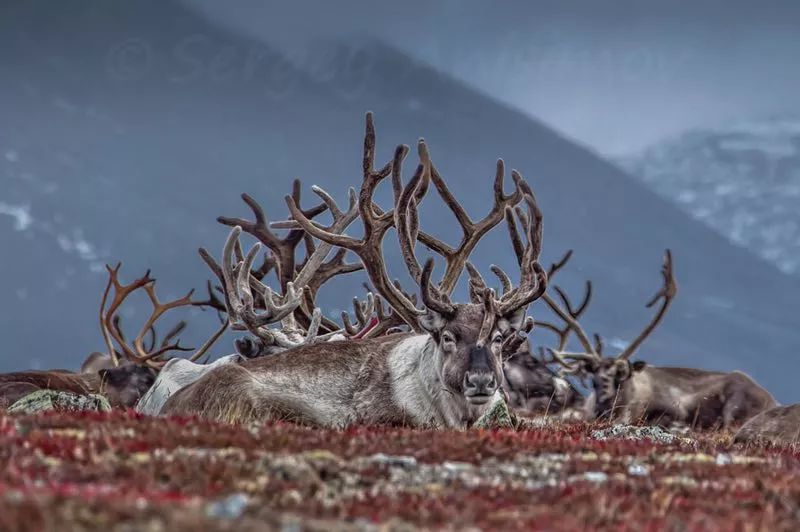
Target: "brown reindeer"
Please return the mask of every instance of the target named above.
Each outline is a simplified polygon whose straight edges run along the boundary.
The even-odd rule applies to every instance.
[[[747,375],[737,371],[728,373],[677,367],[656,367],[641,361],[630,362],[631,357],[661,322],[677,292],[677,285],[674,278],[671,252],[666,250],[662,270],[664,285],[648,304],[648,309],[661,301],[655,315],[636,338],[616,357],[607,357],[602,355],[602,344],[597,336],[594,346],[573,315],[551,301],[545,301],[576,335],[584,352],[568,353],[563,351],[563,344],[550,351],[556,361],[560,362],[569,373],[590,375],[594,392],[587,400],[587,416],[592,417],[607,417],[623,423],[642,421],[655,424],[688,426],[694,429],[734,428],[753,416],[777,404],[772,396]]]
[[[314,239],[358,254],[375,290],[391,307],[393,315],[360,339],[305,345],[280,354],[217,368],[171,397],[162,410],[162,414],[197,415],[224,421],[237,422],[282,418],[321,426],[342,427],[354,424],[387,424],[463,428],[473,422],[501,397],[501,351],[504,338],[523,327],[526,308],[545,292],[547,277],[538,262],[542,238],[541,215],[531,190],[517,172],[512,173],[517,189],[510,196],[503,192],[503,163],[498,161],[494,190],[495,204],[486,218],[474,223],[452,195],[431,162],[424,141],[419,142],[420,165],[408,184],[402,185],[401,165],[408,151],[404,145],[396,149],[393,161],[378,170],[374,169],[375,137],[372,116],[368,113],[363,158],[364,179],[358,198],[358,209],[365,231],[360,239],[329,231],[309,219],[289,196],[287,202],[294,221]],[[470,253],[481,238],[502,220],[505,210],[524,201],[531,215],[519,286],[498,299],[491,289],[482,291],[480,304],[453,304],[449,298]],[[464,233],[461,243],[455,248],[420,230],[417,210],[431,181],[461,225]],[[420,288],[424,310],[418,310],[410,298],[388,276],[381,247],[387,231],[395,228],[406,267]],[[228,298],[251,329],[258,327],[260,314],[253,312],[248,276],[239,275],[233,287],[226,283]],[[420,265],[414,252],[417,240],[445,258],[446,271],[438,287],[432,280],[433,258]],[[394,208],[384,211],[372,202],[376,186],[391,174],[395,200]],[[229,253],[224,252],[222,271],[229,278],[233,271],[247,272],[252,253],[234,267]],[[413,332],[385,336],[392,323],[406,323]]]
[[[754,416],[744,423],[736,433],[734,437],[734,443],[778,444],[776,445],[794,445],[800,442],[800,404],[793,404],[784,406],[777,406],[764,411]]]

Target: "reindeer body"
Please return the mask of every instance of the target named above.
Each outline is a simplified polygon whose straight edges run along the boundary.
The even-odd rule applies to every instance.
[[[734,443],[767,443],[789,445],[793,445],[800,441],[800,403],[786,406],[779,406],[764,411],[748,420],[738,431],[734,438]]]
[[[728,373],[708,371],[690,368],[645,366],[639,363],[629,364],[630,368],[622,372],[622,378],[618,375],[621,362],[596,370],[593,376],[595,390],[591,399],[586,402],[598,417],[609,415],[614,419],[623,423],[642,421],[666,425],[673,424],[687,425],[695,429],[732,428],[740,425],[757,414],[777,405],[773,397],[746,374],[736,371]]]
[[[155,376],[153,372],[146,368],[129,365],[108,370],[102,370],[98,373],[69,373],[61,371],[40,371],[34,370],[0,374],[0,399],[9,405],[28,393],[42,389],[59,390],[83,395],[88,394],[100,394],[105,396],[113,407],[125,408],[132,407],[153,383]]]
[[[226,364],[236,364],[246,359],[237,353],[220,358],[209,364],[200,364],[192,362],[186,359],[176,358],[169,360],[159,373],[154,383],[136,404],[134,409],[139,413],[147,415],[158,415],[161,409],[168,398],[179,390],[191,384],[213,369]]]
[[[195,415],[228,422],[245,422],[269,419],[285,419],[320,426],[340,428],[356,424],[382,424],[433,427],[464,428],[479,417],[501,394],[497,390],[486,405],[472,405],[459,393],[446,389],[439,376],[442,363],[442,353],[430,335],[396,334],[374,339],[355,341],[337,341],[301,347],[278,355],[246,361],[240,365],[227,365],[217,368],[171,397],[162,409],[162,413],[172,415]]]

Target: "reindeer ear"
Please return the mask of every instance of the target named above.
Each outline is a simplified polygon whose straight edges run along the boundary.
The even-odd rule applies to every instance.
[[[445,318],[439,313],[429,308],[426,308],[426,313],[419,317],[418,323],[422,329],[429,333],[438,333],[444,328],[447,322]]]
[[[634,372],[638,372],[644,370],[647,364],[645,361],[638,361],[638,360],[632,363],[631,364],[631,370]]]

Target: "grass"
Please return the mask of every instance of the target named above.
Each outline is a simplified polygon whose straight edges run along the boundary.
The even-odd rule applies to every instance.
[[[342,431],[321,430],[281,422],[249,427],[214,424],[200,420],[146,418],[131,412],[93,413],[53,413],[15,417],[0,411],[0,530],[146,529],[161,530],[246,530],[250,529],[361,530],[382,526],[386,530],[412,530],[419,528],[526,530],[612,529],[617,530],[797,530],[800,519],[800,456],[794,449],[732,446],[729,434],[713,434],[669,445],[627,440],[596,441],[588,435],[599,426],[580,424],[521,430],[430,431],[401,428],[360,427]]]

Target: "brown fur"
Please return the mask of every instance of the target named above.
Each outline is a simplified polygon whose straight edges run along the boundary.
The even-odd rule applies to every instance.
[[[245,422],[269,419],[286,419],[316,425],[345,426],[353,424],[410,424],[439,426],[446,422],[454,426],[464,426],[476,420],[483,407],[471,403],[466,397],[475,391],[469,379],[476,374],[492,376],[498,386],[502,382],[501,341],[494,341],[484,347],[477,345],[480,325],[483,318],[483,308],[477,305],[457,305],[457,313],[448,320],[430,311],[423,326],[431,331],[430,335],[397,334],[374,339],[339,341],[303,346],[277,355],[245,361],[240,365],[228,365],[215,369],[169,398],[160,412],[167,415],[195,415],[227,422]],[[426,382],[425,396],[440,398],[435,400],[403,395],[407,380],[427,371],[436,378]],[[443,398],[458,406],[460,414],[438,410],[433,404]],[[436,367],[433,359],[434,353],[441,353],[441,367]],[[413,344],[414,349],[400,356],[399,351]],[[463,416],[454,421],[453,415]]]
[[[518,351],[506,358],[504,362],[504,387],[508,393],[508,401],[511,408],[522,410],[532,414],[557,414],[572,410],[581,409],[584,398],[576,388],[566,379],[560,379],[563,384],[559,387],[556,386],[558,376],[551,371],[546,364],[532,355],[528,342],[525,342]]]
[[[68,373],[60,371],[41,371],[33,370],[0,374],[0,398],[5,402],[9,401],[24,390],[28,393],[42,389],[58,390],[82,395],[91,394],[102,394],[108,399],[112,407],[125,408],[132,407],[153,383],[155,376],[152,370],[136,366],[125,366],[108,370],[103,370],[98,373]]]
[[[779,406],[765,411],[753,417],[744,424],[735,435],[734,442],[739,443],[768,443],[784,445],[793,445],[800,442],[800,403],[786,406]]]
[[[745,374],[737,371],[726,373],[689,368],[648,366],[641,362],[630,363],[626,360],[604,359],[600,365],[591,368],[596,403],[595,413],[599,418],[608,416],[625,422],[644,421],[665,425],[674,424],[687,425],[695,429],[729,429],[737,427],[755,415],[777,405],[773,397],[763,388]]]

